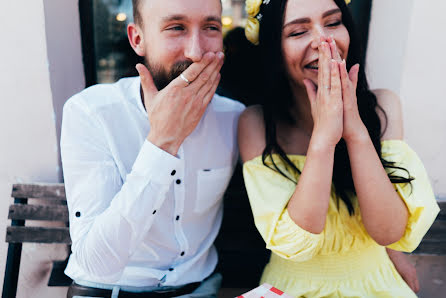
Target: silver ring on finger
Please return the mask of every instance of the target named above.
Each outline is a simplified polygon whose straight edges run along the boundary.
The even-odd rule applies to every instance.
[[[188,80],[183,74],[184,73],[180,74],[180,78],[188,84],[186,85],[190,85],[191,83],[192,82]]]
[[[324,87],[325,89],[330,90],[330,86],[328,85],[324,85]]]

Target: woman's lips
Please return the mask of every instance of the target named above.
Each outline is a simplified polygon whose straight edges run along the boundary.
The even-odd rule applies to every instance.
[[[318,71],[318,60],[315,60],[305,66],[304,68],[311,71],[316,72]]]

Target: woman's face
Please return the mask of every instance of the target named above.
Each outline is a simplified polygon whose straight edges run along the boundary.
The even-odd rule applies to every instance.
[[[285,13],[284,23],[282,31],[282,49],[287,71],[291,81],[303,87],[303,79],[310,79],[313,83],[317,85],[318,79],[318,60],[319,54],[318,47],[321,42],[321,37],[325,39],[331,36],[336,42],[340,55],[343,59],[347,58],[350,41],[349,33],[342,22],[342,12],[333,0],[288,0]]]

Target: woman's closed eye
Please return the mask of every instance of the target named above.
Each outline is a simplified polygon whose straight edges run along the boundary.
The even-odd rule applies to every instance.
[[[288,37],[295,37],[300,36],[306,33],[308,31],[300,31],[298,32],[290,32],[292,33],[288,34]]]
[[[342,24],[342,22],[340,21],[335,21],[337,22],[333,22],[326,25],[328,27],[336,27]]]

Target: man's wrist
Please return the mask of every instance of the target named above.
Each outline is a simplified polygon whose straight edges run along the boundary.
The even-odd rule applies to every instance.
[[[147,135],[147,140],[157,147],[170,154],[173,156],[176,156],[182,142],[174,138],[171,138],[163,136],[156,135],[155,133],[150,132],[148,136]]]

